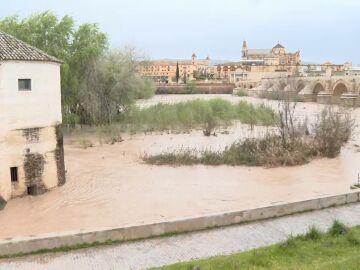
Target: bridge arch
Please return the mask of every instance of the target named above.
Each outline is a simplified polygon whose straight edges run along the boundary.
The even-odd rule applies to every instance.
[[[345,81],[341,80],[340,80],[336,82],[335,82],[332,93],[333,98],[333,102],[336,103],[340,103],[341,96],[344,92],[345,93],[349,92],[349,89]]]
[[[279,91],[284,91],[284,90],[287,85],[288,84],[284,81],[280,81],[278,85],[279,90],[278,88]]]
[[[325,84],[324,83],[320,81],[316,81],[313,86],[312,93],[312,101],[316,102],[317,100],[317,96],[319,92],[322,92],[326,90]]]
[[[264,90],[267,90],[273,87],[273,82],[269,80],[265,80],[263,84],[262,85]]]
[[[299,82],[298,80],[295,86],[295,92],[298,93],[305,88],[306,84],[303,80],[299,80]]]

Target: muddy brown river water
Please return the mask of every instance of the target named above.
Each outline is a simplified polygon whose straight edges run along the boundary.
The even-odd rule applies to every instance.
[[[360,153],[356,145],[360,145],[359,129],[356,130],[353,140],[344,147],[340,156],[334,159],[317,159],[306,165],[293,167],[267,168],[256,167],[206,166],[184,166],[180,167],[158,166],[151,166],[141,163],[140,156],[145,153],[154,153],[187,147],[219,149],[242,137],[254,135],[247,126],[238,123],[228,129],[229,133],[205,138],[200,131],[193,131],[189,134],[150,134],[124,135],[125,141],[114,145],[98,145],[84,150],[72,142],[74,138],[67,136],[65,146],[67,177],[67,182],[64,186],[41,196],[35,197],[30,196],[11,200],[4,210],[0,212],[0,238],[82,229],[95,229],[149,223],[213,213],[245,209],[332,195],[350,191],[350,185],[355,182],[360,171]],[[140,102],[141,106],[147,106],[160,102],[177,102],[183,100],[197,98],[213,98],[213,95],[191,96],[157,96],[150,100]],[[313,119],[322,106],[314,103],[298,104],[297,116]],[[234,97],[230,95],[216,95],[233,101],[246,100],[253,103],[264,103],[259,99]],[[257,134],[264,132],[264,128],[259,127],[253,132]],[[267,101],[269,106],[277,106],[276,102]],[[356,110],[358,124],[360,111]]]

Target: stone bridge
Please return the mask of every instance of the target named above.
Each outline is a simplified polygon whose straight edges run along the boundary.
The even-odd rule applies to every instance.
[[[261,81],[255,89],[258,93],[264,91],[290,91],[299,95],[305,101],[312,101],[325,104],[337,104],[341,103],[354,106],[360,105],[359,92],[360,94],[360,76],[331,76],[327,77],[299,77],[277,78],[262,79]]]

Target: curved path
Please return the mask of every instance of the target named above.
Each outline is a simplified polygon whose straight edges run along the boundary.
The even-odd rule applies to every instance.
[[[330,226],[334,219],[338,219],[350,226],[360,225],[360,203],[332,208],[269,220],[241,225],[185,234],[169,237],[158,238],[126,243],[118,245],[80,250],[66,253],[39,255],[21,258],[0,260],[0,270],[27,269],[47,270],[80,269],[84,270],[93,269],[107,270],[112,269],[142,269],[195,259],[234,253],[272,244],[285,240],[291,234],[304,234],[311,225],[315,225],[324,230]]]

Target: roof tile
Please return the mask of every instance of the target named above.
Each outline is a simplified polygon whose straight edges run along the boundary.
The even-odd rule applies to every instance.
[[[62,61],[54,57],[49,55],[42,51],[12,36],[0,31],[0,61],[10,60],[29,61],[41,61],[50,62],[63,63]]]

